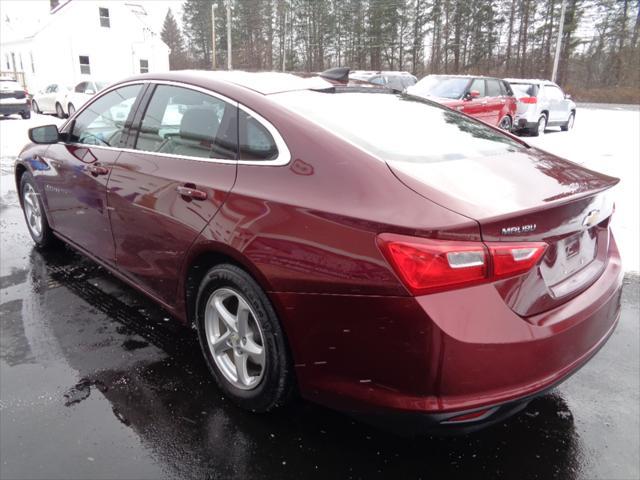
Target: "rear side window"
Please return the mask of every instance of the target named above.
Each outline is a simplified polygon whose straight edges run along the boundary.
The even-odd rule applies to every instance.
[[[192,157],[226,159],[237,159],[237,107],[216,97],[197,91],[180,87],[165,85],[158,85],[155,90],[143,118],[136,142],[135,149],[149,152]]]
[[[500,83],[502,91],[504,92],[503,95],[512,96],[513,96],[513,92],[509,84],[505,81],[501,81]]]
[[[485,84],[485,80],[483,79],[474,79],[469,88],[469,92],[474,91],[478,91],[479,93],[479,97],[485,97],[486,95]]]
[[[514,95],[519,98],[524,97],[532,97],[537,96],[537,88],[534,84],[522,83],[511,83],[510,85],[514,92]]]
[[[497,97],[501,95],[500,85],[499,84],[498,80],[496,80],[488,79],[487,81],[486,79],[487,89],[487,96],[492,97]]]
[[[278,149],[272,136],[266,128],[255,118],[242,110],[239,111],[239,119],[240,160],[272,160],[278,158]]]
[[[142,89],[141,85],[131,85],[116,89],[100,97],[81,112],[74,121],[70,141],[78,143],[93,145],[119,147],[124,136],[125,124],[135,100]]]
[[[87,86],[87,82],[82,82],[78,84],[77,84],[75,88],[75,92],[78,93],[84,93]]]

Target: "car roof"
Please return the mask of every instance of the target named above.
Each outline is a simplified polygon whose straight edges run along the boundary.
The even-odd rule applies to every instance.
[[[194,81],[202,82],[213,81],[220,81],[234,84],[265,95],[290,91],[311,89],[315,90],[330,89],[336,84],[318,76],[302,77],[294,74],[275,72],[219,71],[193,70],[170,71],[171,76],[177,81],[183,81],[187,82]],[[153,74],[146,74],[135,77],[151,79],[157,76]]]
[[[518,83],[541,84],[557,86],[559,86],[557,84],[549,80],[539,79],[532,79],[512,78],[505,78],[504,80],[510,83]]]
[[[478,79],[488,79],[502,81],[503,79],[496,77],[481,75],[456,74],[429,74],[422,78],[431,77],[454,78]]]
[[[352,75],[363,76],[386,75],[407,76],[414,77],[411,73],[404,71],[371,71],[359,70],[355,70],[350,72],[350,76]]]

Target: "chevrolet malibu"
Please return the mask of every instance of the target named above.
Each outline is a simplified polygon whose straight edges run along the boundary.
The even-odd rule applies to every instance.
[[[220,389],[239,406],[262,413],[284,404],[297,392],[305,398],[375,423],[415,431],[468,431],[496,422],[524,408],[529,401],[563,381],[592,357],[612,333],[620,313],[621,261],[609,226],[614,207],[609,189],[619,181],[533,148],[515,137],[431,101],[385,89],[338,85],[319,77],[302,79],[288,74],[228,72],[173,72],[138,76],[108,87],[76,112],[59,130],[52,125],[33,128],[14,170],[28,229],[36,245],[43,249],[64,241],[162,305],[181,323],[196,327],[205,360]]]

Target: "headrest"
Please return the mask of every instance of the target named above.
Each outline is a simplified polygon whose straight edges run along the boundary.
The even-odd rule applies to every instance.
[[[185,111],[182,117],[180,127],[180,137],[186,139],[197,141],[208,141],[213,142],[217,133],[219,125],[219,120],[217,114],[213,109],[205,107],[191,107]]]

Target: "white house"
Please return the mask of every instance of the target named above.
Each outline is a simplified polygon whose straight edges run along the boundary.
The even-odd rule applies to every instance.
[[[0,70],[2,74],[14,73],[31,92],[54,82],[71,85],[89,77],[101,81],[114,81],[134,74],[169,70],[169,48],[147,23],[147,14],[142,3],[108,0],[97,1],[75,0],[59,1],[51,0],[51,10],[46,19],[31,32],[18,31],[11,23],[4,21],[2,27],[2,35],[0,43]]]

